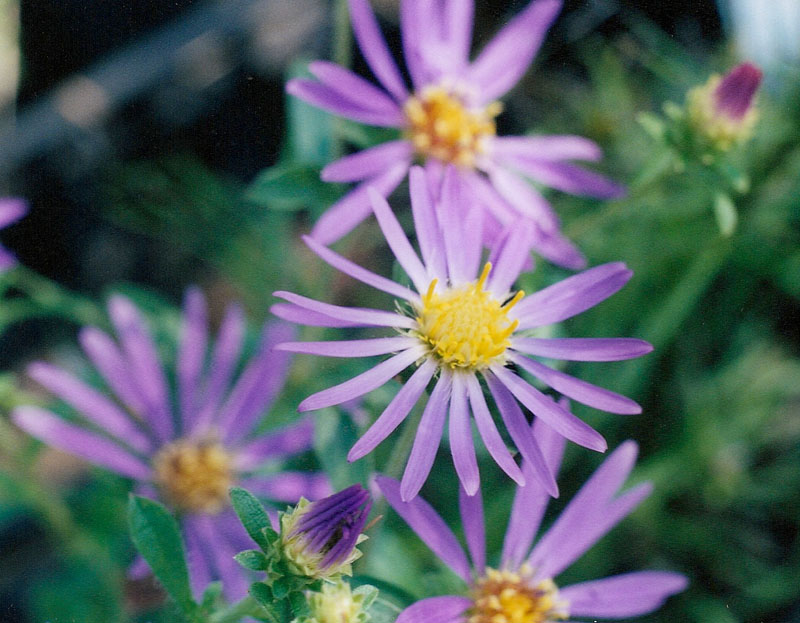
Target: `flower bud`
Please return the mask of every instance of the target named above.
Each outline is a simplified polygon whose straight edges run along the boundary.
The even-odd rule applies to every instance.
[[[311,591],[305,593],[310,612],[308,616],[297,619],[295,623],[365,623],[371,618],[367,611],[377,595],[378,591],[374,587],[367,585],[358,587],[355,591],[351,590],[350,585],[341,581],[333,583],[324,583],[319,592]]]

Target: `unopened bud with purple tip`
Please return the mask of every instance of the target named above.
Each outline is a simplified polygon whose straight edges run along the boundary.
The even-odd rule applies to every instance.
[[[367,538],[362,532],[372,505],[368,492],[359,485],[354,485],[326,498],[313,502],[301,499],[294,510],[281,516],[281,535],[283,554],[293,573],[317,579],[328,578],[343,574],[351,575],[351,564],[362,555],[356,546]]]
[[[742,63],[734,68],[724,76],[713,75],[706,84],[691,90],[687,96],[689,119],[695,130],[709,140],[714,147],[720,151],[727,151],[734,145],[747,140],[751,135],[759,113],[753,101],[762,79],[762,70],[750,63]]]

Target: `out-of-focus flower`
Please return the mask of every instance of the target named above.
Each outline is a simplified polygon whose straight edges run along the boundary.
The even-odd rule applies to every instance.
[[[232,557],[250,542],[229,505],[228,490],[234,483],[278,502],[294,502],[304,495],[314,499],[329,493],[328,481],[320,474],[287,471],[264,474],[261,470],[269,463],[311,448],[314,424],[307,419],[281,429],[255,435],[255,427],[284,384],[289,361],[285,353],[273,352],[272,345],[292,337],[290,326],[277,323],[265,325],[259,350],[234,382],[243,343],[246,322],[239,306],[229,306],[209,362],[205,362],[208,338],[206,301],[199,289],[189,289],[185,299],[181,340],[176,364],[177,392],[173,400],[163,366],[145,322],[131,300],[115,295],[109,302],[109,314],[119,341],[93,327],[84,328],[80,335],[81,346],[112,392],[112,399],[62,369],[45,362],[32,363],[28,370],[30,376],[76,410],[82,421],[70,422],[49,411],[33,406],[17,407],[12,416],[17,425],[40,440],[137,481],[137,492],[166,501],[181,518],[193,586],[198,595],[211,580],[222,578],[227,596],[236,599],[247,593],[248,580]],[[146,572],[146,564],[140,558],[131,570],[136,574]]]
[[[368,585],[362,585],[353,591],[350,585],[340,580],[334,583],[325,582],[319,591],[310,591],[305,594],[310,610],[310,615],[295,619],[292,623],[366,623],[370,618],[368,610],[378,593],[377,589]]]
[[[359,485],[355,485],[313,503],[302,499],[292,511],[281,516],[281,537],[283,554],[293,572],[310,578],[319,579],[351,574],[351,564],[362,555],[356,546],[367,538],[362,532],[371,507],[371,502],[368,492]]]
[[[424,162],[432,175],[434,194],[438,194],[445,165],[457,166],[456,182],[465,196],[486,210],[486,242],[490,244],[504,227],[523,219],[531,223],[528,246],[551,261],[570,268],[581,268],[586,264],[581,254],[561,233],[559,220],[544,197],[525,178],[568,193],[610,199],[623,195],[623,188],[598,174],[571,164],[571,160],[596,161],[602,157],[598,145],[579,136],[496,136],[495,119],[502,109],[499,99],[518,82],[530,64],[561,7],[561,0],[534,0],[489,42],[473,62],[469,58],[474,8],[472,0],[402,0],[400,6],[404,56],[413,87],[409,92],[382,36],[368,0],[349,0],[352,25],[363,56],[382,88],[377,87],[344,68],[328,62],[313,62],[309,68],[317,80],[297,79],[288,82],[288,92],[320,108],[363,123],[400,129],[404,137],[340,159],[323,169],[322,179],[332,182],[358,182],[358,186],[328,210],[316,224],[311,235],[324,245],[340,239],[371,213],[367,190],[371,185],[386,197],[401,183],[414,159]]]
[[[1,229],[20,220],[27,212],[27,205],[23,200],[15,198],[2,198],[0,201],[0,229]],[[0,273],[4,272],[15,265],[17,260],[11,252],[0,246]]]
[[[435,376],[436,383],[422,417],[401,485],[403,499],[414,498],[430,471],[449,411],[449,437],[454,463],[462,484],[471,495],[478,489],[479,476],[470,422],[470,411],[489,454],[509,476],[521,484],[526,481],[499,433],[485,401],[480,379],[487,384],[513,442],[551,494],[557,495],[556,482],[530,438],[526,420],[517,400],[565,437],[588,448],[604,451],[607,443],[599,433],[523,379],[511,366],[524,370],[562,394],[607,412],[637,414],[641,408],[628,398],[569,376],[527,356],[584,361],[613,361],[641,356],[653,347],[638,339],[548,339],[525,336],[528,330],[559,322],[594,306],[620,289],[633,275],[621,262],[598,266],[528,296],[511,289],[528,256],[529,222],[507,229],[491,250],[489,261],[480,269],[483,212],[476,205],[464,212],[458,174],[452,167],[445,175],[441,201],[435,210],[423,169],[414,166],[410,175],[412,208],[422,259],[416,254],[385,199],[372,191],[372,206],[383,233],[395,257],[412,282],[414,290],[361,268],[307,236],[306,244],[327,263],[354,278],[400,299],[397,311],[340,307],[287,292],[275,292],[285,302],[273,306],[273,312],[284,319],[312,326],[349,327],[389,327],[400,335],[373,339],[326,342],[297,342],[278,345],[277,349],[333,357],[362,357],[397,353],[365,373],[306,398],[299,407],[302,412],[339,404],[370,392],[413,365],[417,368],[374,424],[349,451],[348,460],[355,460],[369,453],[403,421]]]
[[[573,618],[616,619],[643,615],[660,607],[667,597],[683,590],[687,584],[685,576],[670,572],[644,571],[618,575],[559,588],[553,580],[637,506],[652,491],[649,482],[617,495],[633,466],[637,452],[637,445],[629,440],[610,455],[583,486],[548,530],[533,544],[548,501],[547,493],[534,483],[517,488],[498,567],[490,567],[487,563],[482,495],[468,496],[462,489],[460,493],[460,511],[471,564],[455,536],[431,506],[419,497],[411,501],[402,501],[399,482],[380,476],[377,482],[389,503],[436,555],[466,583],[464,594],[427,598],[409,606],[397,617],[397,623],[427,623],[432,620],[450,623],[549,623]],[[553,470],[558,471],[564,446],[563,439],[540,421],[533,425],[533,433],[543,455]],[[524,461],[523,470],[530,471],[530,466]]]
[[[726,151],[750,138],[758,118],[758,111],[754,103],[754,97],[762,79],[761,69],[750,63],[742,63],[723,76],[713,75],[706,84],[692,89],[687,96],[687,104],[689,120],[695,131],[699,133],[719,151]]]

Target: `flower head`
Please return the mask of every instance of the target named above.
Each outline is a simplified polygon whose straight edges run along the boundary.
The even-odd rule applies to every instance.
[[[632,469],[637,452],[636,443],[628,441],[609,456],[584,485],[548,530],[534,543],[548,500],[547,493],[534,483],[517,488],[499,562],[495,568],[487,564],[483,507],[480,492],[471,497],[461,490],[460,511],[471,564],[455,536],[431,506],[420,498],[404,502],[399,483],[387,477],[378,477],[378,485],[393,508],[440,559],[465,582],[464,594],[434,597],[422,600],[405,609],[397,618],[397,623],[424,623],[436,616],[451,623],[552,623],[572,618],[615,619],[642,615],[657,609],[667,597],[683,590],[686,585],[686,578],[676,573],[652,571],[634,572],[558,588],[554,579],[635,508],[652,491],[649,482],[617,494]],[[563,454],[564,440],[546,425],[536,421],[533,426],[533,436],[548,464],[557,472]],[[530,465],[525,461],[522,469],[529,473]]]
[[[465,194],[477,197],[490,225],[485,229],[486,243],[491,243],[503,227],[524,219],[531,224],[527,245],[551,261],[575,269],[585,264],[580,252],[560,233],[559,220],[546,200],[525,178],[568,193],[603,198],[619,197],[624,189],[602,176],[572,164],[570,160],[599,160],[601,151],[592,141],[576,136],[497,137],[495,120],[504,107],[498,100],[524,75],[561,7],[561,0],[534,0],[499,32],[471,62],[469,57],[474,7],[472,0],[402,0],[400,4],[404,58],[412,84],[408,90],[383,38],[368,0],[349,0],[351,20],[360,50],[381,87],[376,86],[343,68],[328,62],[314,62],[309,67],[316,80],[296,79],[287,83],[289,93],[330,112],[368,124],[398,128],[402,137],[333,162],[322,171],[323,180],[334,182],[359,182],[358,186],[328,210],[317,223],[311,235],[323,245],[340,239],[370,214],[367,187],[371,186],[387,197],[405,177],[413,160],[422,161],[431,172],[435,195],[441,191],[444,166],[456,165],[455,179]]]
[[[487,262],[482,263],[482,211],[472,206],[463,214],[466,197],[461,195],[453,167],[446,174],[442,198],[434,208],[424,170],[414,167],[410,177],[413,214],[421,257],[416,254],[384,198],[373,192],[372,207],[387,242],[413,284],[413,290],[355,265],[309,237],[307,245],[331,266],[400,300],[398,311],[340,307],[286,292],[275,293],[288,302],[275,305],[272,312],[285,319],[307,325],[338,327],[387,327],[399,334],[391,337],[337,342],[299,342],[280,344],[277,349],[334,357],[362,357],[396,353],[367,372],[341,384],[312,395],[300,404],[301,411],[336,405],[366,394],[413,365],[414,371],[383,413],[348,453],[351,461],[368,454],[400,424],[436,376],[401,484],[404,499],[414,498],[429,473],[448,414],[450,445],[457,472],[468,493],[477,491],[479,477],[471,431],[470,412],[487,450],[506,473],[521,485],[526,480],[502,439],[489,411],[481,381],[488,387],[508,431],[522,456],[536,466],[536,476],[554,496],[557,492],[555,481],[528,434],[526,420],[517,400],[567,438],[594,450],[605,450],[605,441],[597,432],[523,379],[511,366],[536,377],[560,393],[597,408],[616,413],[639,413],[639,406],[627,398],[579,380],[527,356],[584,361],[612,361],[636,357],[652,350],[648,343],[633,339],[548,339],[528,336],[530,330],[569,318],[599,303],[622,287],[633,274],[621,263],[599,266],[530,295],[513,290],[513,284],[527,258],[530,227],[524,223],[505,230],[491,250]]]
[[[0,229],[12,224],[24,217],[27,212],[27,208],[26,204],[23,200],[14,198],[2,198],[0,201]],[[0,273],[4,272],[16,264],[16,257],[0,245]]]
[[[358,484],[325,498],[311,503],[302,499],[293,511],[281,516],[281,533],[283,553],[293,569],[298,574],[317,579],[334,577],[342,574],[351,575],[351,564],[362,555],[355,546],[367,538],[362,532],[371,507],[369,493]]]
[[[696,131],[700,132],[718,151],[725,151],[749,138],[758,119],[758,111],[754,104],[754,98],[762,78],[762,70],[750,63],[741,63],[724,76],[713,75],[705,85],[694,88],[687,94],[689,119]]]
[[[314,499],[329,492],[327,481],[322,475],[299,472],[274,472],[266,476],[261,469],[276,461],[311,447],[313,432],[310,419],[256,436],[253,430],[280,390],[289,365],[286,354],[272,351],[273,344],[291,337],[289,326],[275,323],[264,327],[259,350],[234,382],[243,344],[245,319],[239,306],[229,306],[208,363],[206,357],[208,338],[206,301],[198,289],[189,289],[185,300],[181,341],[176,363],[177,395],[174,399],[147,325],[130,299],[115,295],[109,303],[109,313],[118,337],[118,342],[97,328],[84,328],[80,335],[81,346],[111,391],[111,396],[101,393],[64,370],[45,362],[34,362],[27,371],[31,377],[72,407],[82,417],[78,423],[68,422],[49,411],[31,406],[18,407],[12,416],[17,425],[44,442],[135,480],[140,493],[162,499],[181,517],[193,583],[199,594],[212,579],[223,579],[228,596],[237,597],[246,593],[248,582],[233,560],[233,555],[246,547],[248,539],[229,505],[228,488],[235,483],[276,502],[294,502],[304,494]],[[134,572],[147,569],[142,560],[134,565]]]
[[[354,592],[348,584],[340,580],[336,582],[325,582],[319,591],[306,591],[306,597],[310,611],[309,615],[297,619],[292,623],[365,623],[371,619],[368,610],[378,593],[377,589],[368,585],[359,586]]]

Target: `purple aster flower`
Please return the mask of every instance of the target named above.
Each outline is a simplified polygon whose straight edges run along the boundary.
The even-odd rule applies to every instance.
[[[2,198],[0,201],[0,229],[1,229],[20,220],[27,212],[27,205],[23,200],[14,198]],[[0,245],[0,273],[4,272],[15,265],[17,261],[14,255]]]
[[[455,536],[431,506],[419,497],[411,501],[402,501],[399,482],[380,476],[377,482],[389,503],[436,555],[466,583],[465,594],[431,597],[412,604],[398,616],[397,623],[486,623],[504,622],[547,623],[575,618],[602,619],[621,619],[646,614],[660,607],[667,597],[683,590],[688,582],[681,574],[659,571],[645,571],[622,574],[558,588],[553,580],[633,510],[651,491],[651,483],[643,483],[623,493],[617,494],[633,467],[637,452],[637,445],[629,440],[610,455],[583,486],[548,530],[534,543],[548,500],[547,493],[535,484],[517,488],[498,567],[487,566],[483,505],[480,493],[470,497],[460,490],[460,511],[471,564]],[[535,421],[532,431],[545,459],[554,471],[558,470],[565,441],[547,426]],[[523,471],[531,469],[525,460]]]
[[[404,500],[416,496],[430,470],[449,413],[449,439],[454,463],[462,484],[471,495],[478,489],[479,477],[470,421],[471,412],[484,444],[498,465],[520,485],[526,481],[499,433],[488,408],[480,380],[484,380],[517,449],[534,466],[537,477],[551,494],[557,495],[557,484],[529,435],[528,425],[517,400],[565,437],[588,448],[604,452],[607,443],[599,433],[523,379],[517,371],[525,371],[562,394],[583,403],[612,413],[633,414],[641,411],[633,400],[577,379],[527,356],[582,361],[613,361],[637,357],[653,349],[648,343],[635,339],[608,339],[536,338],[528,335],[533,329],[562,321],[595,305],[620,289],[633,274],[621,263],[605,264],[571,277],[531,295],[511,289],[528,256],[529,222],[507,229],[492,248],[488,262],[481,268],[482,210],[473,205],[465,212],[462,189],[452,168],[446,172],[441,202],[434,208],[423,169],[414,166],[410,174],[412,209],[422,258],[413,249],[385,199],[372,190],[372,207],[390,248],[413,284],[413,290],[362,268],[306,236],[305,241],[312,250],[333,267],[400,300],[398,311],[343,307],[320,302],[288,292],[274,293],[287,302],[273,305],[273,313],[285,319],[306,325],[336,327],[389,327],[398,335],[373,339],[325,342],[296,342],[277,345],[276,349],[334,357],[364,357],[395,353],[365,373],[306,398],[298,407],[302,412],[339,404],[372,391],[411,366],[416,369],[382,414],[353,447],[347,457],[353,461],[369,453],[395,429],[415,405],[432,379],[438,376],[423,415],[400,487]]]
[[[30,364],[28,375],[78,411],[80,422],[69,422],[49,411],[33,406],[18,407],[12,415],[16,424],[41,441],[137,481],[138,493],[161,499],[178,513],[183,527],[193,586],[198,596],[210,581],[222,578],[228,598],[246,595],[249,582],[232,557],[248,547],[249,539],[229,505],[228,488],[234,484],[278,502],[295,502],[303,495],[315,499],[329,493],[328,481],[320,474],[301,472],[262,473],[267,464],[311,448],[314,427],[309,419],[263,434],[254,434],[256,426],[281,389],[288,369],[289,359],[285,353],[272,351],[275,343],[292,338],[291,327],[278,323],[265,325],[258,351],[235,380],[245,333],[245,318],[240,306],[230,305],[222,322],[217,340],[207,361],[208,334],[206,302],[200,290],[193,287],[186,293],[181,336],[176,368],[177,390],[174,399],[147,325],[132,302],[123,296],[111,297],[108,313],[117,332],[118,342],[97,328],[84,328],[79,335],[82,348],[112,392],[110,398],[69,373],[44,361]],[[132,569],[134,574],[147,572],[146,564],[140,557]]]
[[[309,503],[302,499],[293,511],[282,515],[281,520],[282,551],[292,570],[301,575],[314,578],[330,578],[342,574],[351,575],[351,564],[362,555],[356,546],[367,538],[362,532],[371,508],[371,501],[367,491],[357,484],[323,499]]]
[[[581,268],[586,264],[581,254],[560,232],[559,220],[546,200],[526,179],[570,193],[602,198],[620,197],[624,189],[600,175],[572,164],[569,160],[600,160],[601,149],[590,140],[576,136],[546,136],[496,137],[495,117],[503,110],[499,99],[518,82],[530,64],[561,7],[561,0],[534,0],[499,32],[471,63],[469,57],[474,7],[471,0],[402,0],[400,6],[404,56],[413,87],[407,89],[385,43],[368,0],[349,0],[352,26],[363,56],[382,89],[337,65],[322,61],[311,63],[310,70],[317,80],[297,79],[288,82],[288,92],[320,108],[363,123],[400,129],[403,137],[345,157],[324,168],[322,178],[331,182],[358,182],[358,186],[329,209],[316,224],[311,235],[323,245],[340,239],[371,213],[367,188],[372,186],[387,197],[402,181],[415,158],[425,163],[439,186],[444,165],[457,165],[456,181],[466,194],[479,198],[487,213],[487,243],[504,227],[523,219],[531,222],[529,246],[551,261],[570,268]]]

